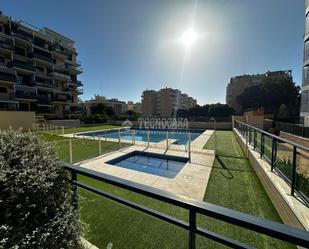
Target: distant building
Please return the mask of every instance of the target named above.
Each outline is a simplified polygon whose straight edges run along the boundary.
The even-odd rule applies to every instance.
[[[263,74],[247,75],[236,76],[231,78],[230,82],[227,86],[226,93],[226,103],[235,110],[236,113],[242,113],[243,111],[242,106],[238,103],[237,98],[237,97],[243,93],[245,89],[254,86],[261,84],[262,81],[267,78],[279,78],[277,77],[284,78],[292,78],[292,74],[291,70],[286,70],[288,71],[280,71],[268,72]]]
[[[119,114],[125,112],[127,109],[126,102],[122,101],[120,101],[116,98],[108,99],[106,97],[98,95],[95,95],[94,99],[90,99],[90,100],[84,102],[84,103],[86,107],[86,110],[89,114],[90,110],[90,107],[93,105],[98,104],[100,103],[113,108],[116,114]]]
[[[139,102],[134,103],[133,101],[128,101],[126,105],[127,110],[130,110],[140,113],[142,112],[141,107],[141,103]]]
[[[153,116],[168,117],[172,115],[175,110],[182,109],[188,109],[197,105],[197,101],[191,97],[186,94],[181,93],[181,91],[177,89],[167,88],[163,88],[158,91],[152,90],[144,90],[142,97],[142,112],[143,116]]]
[[[304,51],[303,78],[302,83],[301,100],[300,115],[301,117],[305,117],[305,122],[307,126],[309,122],[309,69],[309,0],[306,0],[305,11],[305,15],[306,19],[305,24],[304,47]]]
[[[38,29],[21,21],[16,21],[0,12],[0,110],[5,111],[31,111],[48,119],[78,118],[82,115],[82,111],[78,106],[78,95],[83,93],[82,84],[78,79],[78,75],[82,72],[80,64],[77,60],[77,52],[73,41],[65,36],[47,28]]]

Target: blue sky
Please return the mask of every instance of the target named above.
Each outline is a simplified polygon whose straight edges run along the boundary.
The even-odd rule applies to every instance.
[[[84,72],[79,78],[84,82],[84,93],[81,99],[89,99],[95,94],[127,100],[139,101],[144,89],[158,89],[166,86],[180,89],[197,99],[199,104],[225,102],[225,90],[230,77],[246,73],[251,74],[271,70],[292,69],[295,83],[300,84],[302,67],[304,22],[304,0],[201,0],[197,1],[181,0],[124,0],[118,1],[86,0],[55,0],[51,1],[33,0],[22,1],[18,0],[2,0],[0,9],[14,19],[20,19],[39,27],[46,26],[75,40]],[[194,21],[194,30],[199,36],[189,52],[179,40],[185,30],[190,27]]]

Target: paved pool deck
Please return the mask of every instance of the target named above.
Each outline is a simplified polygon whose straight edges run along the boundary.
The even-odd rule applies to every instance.
[[[107,164],[106,162],[110,160],[134,151],[143,151],[176,156],[188,157],[188,152],[176,150],[167,150],[160,148],[143,147],[139,145],[133,145],[123,149],[78,163],[77,164],[83,167],[117,177],[134,182],[145,185],[190,198],[202,201],[204,197],[209,178],[215,157],[214,152],[207,150],[207,153],[191,153],[191,162],[187,162],[180,172],[173,178],[169,178],[162,176],[155,175],[134,170]]]

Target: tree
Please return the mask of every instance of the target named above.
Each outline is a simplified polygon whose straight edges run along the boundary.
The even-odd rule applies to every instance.
[[[299,116],[300,94],[300,88],[296,86],[293,82],[291,78],[273,77],[271,78],[267,78],[259,85],[250,87],[246,89],[242,94],[238,96],[237,101],[242,106],[244,110],[252,108],[256,109],[263,108],[266,113],[272,113],[277,116],[279,113],[279,109],[281,105],[286,106],[288,116]]]
[[[177,110],[177,117],[227,117],[231,116],[234,112],[234,109],[225,104],[222,104],[219,103],[215,104],[209,104],[202,106],[197,105],[189,109],[181,109]]]
[[[29,248],[33,249],[76,248],[82,248],[80,241],[80,227],[75,213],[72,209],[70,201],[71,197],[70,189],[68,185],[68,175],[61,162],[60,163],[52,146],[47,143],[42,141],[33,134],[10,130],[6,131],[1,130],[0,133],[0,236],[0,248],[6,248],[10,249],[17,248],[24,249]]]
[[[115,115],[115,112],[113,108],[109,106],[107,106],[102,103],[97,103],[99,104],[95,104],[90,107],[90,110],[91,114],[95,115],[96,114],[104,114],[110,117]]]

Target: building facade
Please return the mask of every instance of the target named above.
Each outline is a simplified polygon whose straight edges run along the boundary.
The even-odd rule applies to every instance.
[[[89,113],[90,113],[90,107],[96,104],[104,104],[105,106],[112,107],[116,114],[124,113],[127,109],[127,107],[126,102],[118,100],[117,98],[107,99],[106,97],[98,95],[95,95],[94,99],[90,99],[90,100],[84,102],[86,108],[86,112]]]
[[[279,71],[267,72],[263,74],[247,75],[236,76],[231,78],[229,84],[227,85],[226,92],[226,103],[235,110],[236,114],[239,114],[243,112],[242,106],[238,103],[237,98],[240,95],[246,90],[244,89],[261,84],[264,79],[269,78],[292,78],[292,74],[291,70],[286,70],[288,71]]]
[[[181,91],[177,89],[167,88],[163,88],[158,91],[152,90],[144,90],[142,97],[142,112],[143,116],[148,116],[148,117],[152,116],[167,117],[171,116],[176,110],[181,109],[188,109],[193,107],[197,105],[197,101],[191,97],[186,94],[181,93]]]
[[[74,44],[74,41],[47,28],[38,29],[22,22],[13,20],[9,17],[0,12],[0,110],[9,110],[34,111],[38,115],[43,116],[48,119],[52,119],[75,118],[79,117],[82,113],[78,106],[78,95],[82,93],[82,84],[77,77],[81,72],[80,63],[76,60],[77,54]]]
[[[141,113],[141,103],[139,102],[134,103],[133,101],[128,101],[126,105],[126,109],[129,110],[135,111],[136,112]]]
[[[305,11],[305,24],[304,45],[304,55],[303,60],[304,58],[303,69],[302,89],[301,92],[301,102],[300,115],[301,117],[305,117],[305,122],[308,126],[309,124],[309,73],[309,0],[306,0]]]

